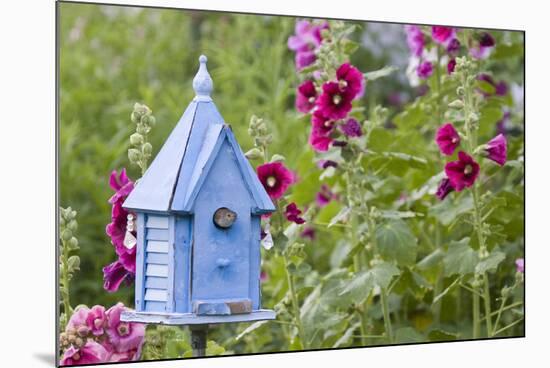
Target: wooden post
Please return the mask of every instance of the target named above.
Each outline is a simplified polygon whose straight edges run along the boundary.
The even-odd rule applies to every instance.
[[[207,343],[207,335],[208,325],[198,324],[200,325],[191,325],[190,324],[192,353],[193,357],[201,357],[205,356],[206,349]]]

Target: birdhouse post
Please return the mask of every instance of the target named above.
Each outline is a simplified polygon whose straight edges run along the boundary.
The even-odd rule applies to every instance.
[[[155,158],[122,206],[135,215],[137,236],[135,288],[135,311],[124,312],[121,319],[132,322],[196,326],[191,331],[197,331],[197,327],[213,324],[275,319],[274,311],[261,308],[260,273],[260,216],[274,211],[274,206],[236,140],[230,126],[225,123],[211,98],[213,83],[206,66],[207,59],[204,55],[199,58],[200,66],[192,84],[196,94]]]

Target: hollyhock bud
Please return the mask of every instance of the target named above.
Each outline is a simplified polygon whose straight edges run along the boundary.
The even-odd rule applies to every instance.
[[[466,187],[470,187],[474,184],[479,172],[479,165],[473,158],[461,150],[458,154],[458,160],[456,161],[448,162],[445,166],[445,172],[453,188],[458,192],[462,191]]]
[[[297,205],[293,202],[289,204],[288,204],[285,209],[285,217],[286,217],[288,221],[293,222],[297,224],[301,224],[305,223],[305,220],[301,217],[302,211],[298,209]]]
[[[440,183],[437,189],[436,193],[436,197],[440,199],[440,200],[444,200],[447,195],[453,191],[454,191],[454,189],[451,184],[449,179],[447,178],[443,178]]]
[[[455,150],[460,144],[460,137],[458,133],[454,127],[451,123],[447,123],[437,130],[437,131],[435,140],[439,147],[442,154],[449,156],[453,154]]]
[[[502,167],[506,163],[507,155],[507,142],[505,137],[503,134],[499,134],[492,139],[485,145],[484,150],[484,155],[489,159],[495,162]]]
[[[456,65],[456,60],[454,59],[450,59],[447,65],[447,72],[449,75],[453,73],[455,69]]]
[[[351,118],[344,123],[345,124],[340,125],[340,130],[348,137],[358,137],[362,136],[362,132],[361,125],[355,119]]]

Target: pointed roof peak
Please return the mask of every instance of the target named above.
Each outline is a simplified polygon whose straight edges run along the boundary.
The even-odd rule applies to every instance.
[[[193,88],[196,94],[194,101],[212,101],[210,95],[213,89],[213,82],[208,72],[206,64],[208,59],[204,54],[199,57],[199,69],[193,80]]]

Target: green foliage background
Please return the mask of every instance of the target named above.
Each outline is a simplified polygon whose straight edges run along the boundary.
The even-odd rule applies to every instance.
[[[294,66],[294,55],[286,46],[288,36],[294,33],[295,18],[177,10],[145,9],[64,3],[59,5],[60,15],[60,206],[70,206],[78,211],[81,270],[70,283],[72,303],[110,306],[120,301],[133,306],[133,287],[123,287],[112,295],[103,290],[102,267],[115,260],[115,253],[104,231],[110,215],[108,176],[112,170],[127,167],[131,178],[138,178],[138,169],[129,166],[127,158],[128,138],[134,128],[129,116],[135,101],[151,106],[157,122],[150,136],[155,155],[193,97],[191,81],[197,69],[197,58],[202,52],[209,57],[209,69],[214,81],[213,99],[227,122],[231,124],[244,151],[253,146],[246,129],[251,116],[258,115],[270,121],[275,141],[269,149],[286,157],[286,165],[297,172],[300,180],[288,198],[302,207],[311,203],[321,183],[312,150],[308,145],[309,121],[297,113],[294,107],[294,93],[298,80]],[[403,61],[398,72],[388,78],[368,84],[364,102],[368,111],[377,103],[388,104],[391,95],[399,94],[402,103],[391,106],[386,128],[373,132],[370,149],[377,151],[398,151],[427,159],[426,163],[416,165],[400,160],[375,160],[372,165],[386,165],[389,173],[377,186],[376,206],[389,209],[402,195],[411,196],[443,168],[433,140],[434,129],[438,125],[430,108],[430,96],[419,102],[403,75],[408,55],[404,32],[388,50],[384,45],[384,33],[403,26],[357,23],[362,30],[352,36],[357,42],[368,36],[371,47],[362,47],[353,55],[352,63],[365,72],[379,69],[401,57]],[[521,164],[518,160],[523,150],[523,115],[514,113],[512,120],[517,132],[509,139],[509,155],[517,164],[489,174],[501,178],[497,189],[506,188],[496,199],[506,202],[488,221],[502,226],[502,232],[497,241],[506,248],[507,258],[496,277],[503,283],[514,273],[513,260],[523,253],[523,193]],[[428,215],[410,222],[405,231],[398,222],[391,225],[418,241],[418,249],[409,266],[433,252],[429,240],[436,231],[443,238],[461,239],[472,230],[454,224],[452,220],[472,207],[464,194],[438,204],[430,195],[411,204],[409,210]],[[432,317],[427,301],[434,296],[430,288],[423,288],[416,273],[425,270],[421,278],[433,284],[436,271],[425,262],[415,270],[411,267],[396,287],[404,292],[391,296],[390,307],[397,311],[399,332],[402,341],[417,341],[426,339],[416,331],[425,331]],[[316,241],[306,241],[307,260],[315,268],[304,282],[301,296],[315,302],[313,290],[321,276],[346,265],[342,228],[318,226]],[[247,325],[226,326],[213,332],[212,337],[229,352],[242,353],[293,349],[292,342],[282,340],[278,331],[285,326],[267,324],[238,340],[234,339]],[[513,46],[497,48],[495,58],[486,67],[492,70],[496,78],[523,85],[522,34],[510,32],[493,32],[498,44],[505,40]],[[286,284],[282,259],[264,254],[268,259],[269,280],[263,285],[264,306],[271,308],[284,296]],[[326,319],[326,315],[303,312],[310,328],[326,323],[326,336],[317,343],[319,347],[335,346],[348,327]],[[495,123],[503,116],[500,107],[513,104],[509,96],[485,107],[480,142],[495,136]],[[443,298],[442,319],[452,333],[462,333],[455,318],[464,314],[451,299]],[[327,224],[342,206],[335,200],[318,214],[315,222]],[[173,343],[157,356],[181,356]],[[338,189],[337,179],[330,178],[323,181]],[[372,315],[378,319],[382,311],[373,307]],[[436,339],[453,338],[441,331]]]

